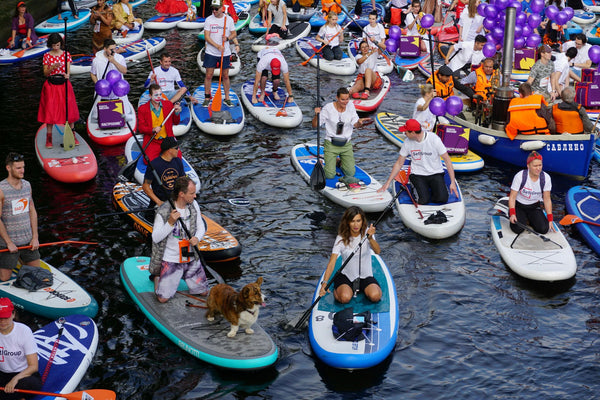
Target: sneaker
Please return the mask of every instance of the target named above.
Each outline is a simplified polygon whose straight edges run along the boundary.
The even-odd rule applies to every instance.
[[[339,181],[345,184],[352,184],[359,183],[360,181],[360,180],[352,176],[345,176],[341,178],[340,177]]]
[[[359,99],[361,96],[361,94],[357,92],[356,92],[352,94],[352,98],[357,99]]]
[[[52,139],[50,138],[51,139],[47,139],[46,144],[47,145],[45,145],[47,149],[51,149],[53,148]]]
[[[210,104],[211,99],[209,98],[205,98],[202,104],[202,107],[206,107],[205,108],[209,106]]]
[[[225,99],[224,102],[225,105],[229,107],[233,107],[234,106],[233,102],[229,99]]]
[[[366,100],[369,98],[370,94],[371,93],[369,93],[366,91],[361,94],[361,99]]]

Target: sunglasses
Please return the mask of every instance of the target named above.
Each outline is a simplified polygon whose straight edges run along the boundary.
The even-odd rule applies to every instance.
[[[15,162],[19,161],[23,161],[24,160],[24,156],[21,154],[14,154],[11,158],[11,160]]]

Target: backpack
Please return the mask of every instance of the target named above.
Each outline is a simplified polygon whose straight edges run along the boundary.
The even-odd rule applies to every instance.
[[[362,313],[354,314],[352,307],[348,307],[334,314],[332,329],[333,334],[336,340],[347,341],[359,341],[364,340],[366,336],[363,330],[368,328],[371,323],[371,313],[368,311]]]
[[[31,291],[35,291],[43,288],[52,286],[53,282],[52,272],[44,268],[24,265],[19,269],[16,280],[14,281],[13,286]]]
[[[520,192],[523,188],[526,182],[527,178],[528,170],[526,169],[522,171],[521,183],[518,192]],[[540,187],[542,192],[544,191],[545,183],[545,174],[542,170],[542,172],[540,175]]]

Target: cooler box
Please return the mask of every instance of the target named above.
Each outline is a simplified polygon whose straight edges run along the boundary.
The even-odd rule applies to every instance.
[[[98,122],[99,128],[104,129],[119,128],[125,126],[125,119],[123,118],[124,110],[123,101],[119,99],[114,100],[105,100],[99,101],[97,105],[98,117]]]
[[[457,154],[462,155],[467,154],[468,150],[470,128],[454,125],[437,124],[437,134],[442,140],[449,154]]]
[[[576,83],[575,90],[576,92],[575,101],[579,104],[585,107],[593,107],[595,108],[600,107],[600,85],[595,83],[587,82],[582,82],[580,83]]]
[[[399,45],[399,49],[398,54],[402,57],[415,58],[420,56],[420,36],[401,36]]]
[[[524,48],[520,49],[514,49],[514,63],[513,65],[514,69],[523,70],[530,70],[535,63],[537,58],[536,54],[536,50],[532,48]]]

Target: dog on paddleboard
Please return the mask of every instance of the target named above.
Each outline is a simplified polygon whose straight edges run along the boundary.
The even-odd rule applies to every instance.
[[[240,328],[244,329],[246,334],[252,334],[255,332],[250,328],[258,320],[259,311],[259,307],[264,305],[264,297],[261,291],[261,285],[264,279],[260,276],[256,281],[245,285],[241,291],[237,292],[230,286],[226,284],[219,284],[211,288],[207,301],[207,310],[206,317],[208,321],[213,321],[216,314],[221,314],[231,323],[231,329],[227,335],[229,338],[234,338]]]

